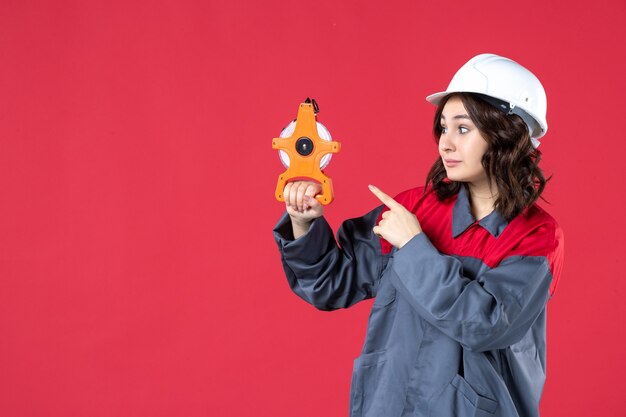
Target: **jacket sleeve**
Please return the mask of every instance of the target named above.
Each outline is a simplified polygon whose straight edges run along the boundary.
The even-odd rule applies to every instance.
[[[273,230],[275,239],[280,251],[283,267],[290,286],[297,295],[320,310],[331,310],[348,307],[362,300],[374,297],[387,259],[381,252],[380,239],[373,234],[372,229],[382,208],[381,206],[362,217],[345,221],[339,229],[336,242],[331,228],[323,217],[314,220],[308,232],[294,241],[290,218],[285,212]]]
[[[504,348],[518,342],[525,335],[544,308],[549,296],[549,290],[552,277],[549,259],[552,255],[540,256],[510,256],[501,261],[497,267],[488,270],[473,279],[465,276],[461,262],[454,257],[440,254],[425,234],[421,233],[416,236],[401,249],[395,252],[390,278],[392,283],[422,317],[470,351],[484,351]]]

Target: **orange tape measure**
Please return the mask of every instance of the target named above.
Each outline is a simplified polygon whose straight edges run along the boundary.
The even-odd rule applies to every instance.
[[[316,114],[319,110],[315,100],[308,99],[300,104],[297,119],[284,129],[279,138],[274,138],[272,142],[272,148],[279,150],[281,159],[287,170],[279,175],[275,195],[278,201],[284,202],[283,190],[288,181],[298,179],[311,179],[321,184],[323,192],[315,197],[321,204],[326,205],[331,203],[334,197],[331,179],[325,175],[323,169],[328,165],[331,155],[340,151],[341,146],[339,142],[331,140],[330,134],[326,128],[316,120]]]

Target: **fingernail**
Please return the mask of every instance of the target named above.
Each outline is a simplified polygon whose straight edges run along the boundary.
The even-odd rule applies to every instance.
[[[369,184],[368,187],[371,191],[372,190],[376,188],[374,185]]]

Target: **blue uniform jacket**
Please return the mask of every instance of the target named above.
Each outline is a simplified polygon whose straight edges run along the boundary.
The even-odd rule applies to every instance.
[[[417,215],[423,230],[398,251],[371,232],[385,208],[381,206],[362,217],[345,221],[337,233],[337,242],[325,218],[316,219],[307,234],[294,241],[289,217],[285,214],[273,230],[289,285],[297,295],[321,310],[345,308],[365,299],[375,297],[362,354],[355,360],[351,388],[350,408],[352,417],[452,416],[537,416],[546,370],[546,303],[560,273],[563,252],[562,233],[554,220],[538,206],[532,206],[508,223],[495,211],[477,222],[471,214],[467,192],[463,186],[458,196],[439,202],[433,192],[418,188],[401,193],[396,200]]]

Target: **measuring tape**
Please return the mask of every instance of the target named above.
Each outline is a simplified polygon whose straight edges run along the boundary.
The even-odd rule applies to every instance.
[[[272,148],[279,150],[279,158],[287,170],[279,176],[275,194],[278,201],[284,202],[283,190],[287,182],[298,179],[308,179],[316,181],[322,185],[322,193],[314,197],[323,205],[330,204],[334,199],[331,179],[324,174],[323,170],[329,164],[333,153],[340,152],[341,144],[333,140],[328,129],[316,120],[316,115],[319,109],[315,101],[308,98],[305,102],[300,104],[297,118],[284,128],[278,138],[274,138],[272,142]]]

